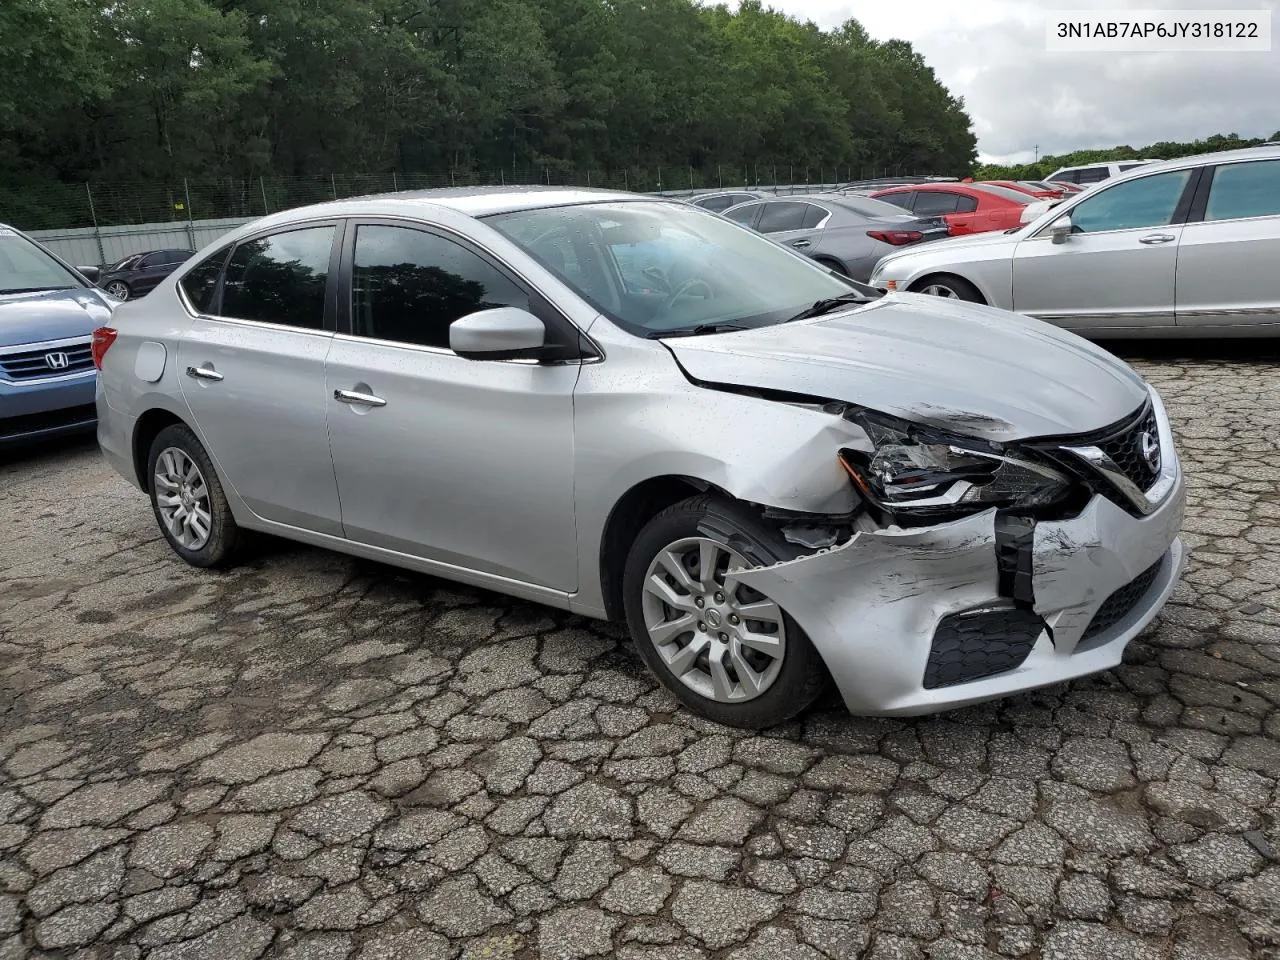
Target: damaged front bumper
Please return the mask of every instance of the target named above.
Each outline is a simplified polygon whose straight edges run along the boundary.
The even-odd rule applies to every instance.
[[[936,526],[860,532],[843,545],[786,562],[739,573],[738,580],[779,602],[808,635],[824,659],[850,711],[868,715],[912,715],[958,707],[1068,680],[1119,665],[1126,644],[1153,619],[1174,590],[1184,564],[1185,550],[1177,536],[1186,503],[1181,468],[1173,461],[1162,501],[1137,517],[1098,493],[1075,518],[1029,525],[1012,549],[1022,556],[1009,559],[1011,541],[995,509]]]

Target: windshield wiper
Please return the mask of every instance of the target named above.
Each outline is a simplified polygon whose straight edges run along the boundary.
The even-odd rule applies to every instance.
[[[647,336],[651,339],[663,339],[673,337],[683,337],[746,330],[751,328],[744,325],[732,323],[703,323],[690,328],[678,329],[667,331],[654,331]]]
[[[847,304],[865,303],[870,302],[875,298],[854,292],[854,293],[843,294],[837,297],[819,300],[809,307],[784,321],[789,322],[802,320],[820,316]]]

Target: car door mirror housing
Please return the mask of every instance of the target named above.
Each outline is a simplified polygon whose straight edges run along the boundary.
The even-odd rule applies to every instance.
[[[77,266],[76,269],[83,277],[91,283],[97,283],[101,275],[101,271],[98,266]]]
[[[478,311],[454,320],[449,329],[450,348],[459,356],[474,360],[542,359],[545,352],[547,331],[544,322],[526,310],[513,307],[502,307]]]
[[[1049,232],[1051,239],[1054,244],[1060,244],[1066,242],[1073,230],[1073,226],[1072,221],[1069,215],[1065,215],[1052,223]]]

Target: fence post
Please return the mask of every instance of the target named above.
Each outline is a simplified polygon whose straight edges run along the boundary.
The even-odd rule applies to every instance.
[[[198,249],[196,245],[195,238],[188,179],[184,176],[184,193],[185,207],[187,215],[187,229],[189,241],[189,249],[194,250]]]
[[[624,167],[624,190],[629,192],[628,168]]]
[[[689,168],[690,182],[690,190],[694,189],[694,177],[693,168],[691,164]]]
[[[396,171],[392,170],[393,184],[393,192],[398,192],[398,179]]]
[[[265,182],[264,177],[260,176],[260,189],[264,205],[264,215],[269,214],[269,205],[267,195],[265,189]]]
[[[105,253],[93,203],[90,185],[87,181],[85,184],[89,207],[94,229],[94,234],[99,254],[99,261],[104,267],[106,264]]]
[[[335,175],[331,172],[331,187],[333,199],[336,201],[338,197],[336,189],[336,179]]]
[[[587,187],[590,188],[591,184],[590,171],[589,166],[586,172]]]
[[[717,164],[717,176],[718,186],[723,189],[723,180],[721,170],[721,165]]]

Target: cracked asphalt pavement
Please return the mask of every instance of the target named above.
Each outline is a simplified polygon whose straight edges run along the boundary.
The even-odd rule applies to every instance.
[[[46,448],[0,463],[0,958],[403,960],[462,957],[823,959],[1245,960],[1280,956],[1280,366],[1246,347],[1235,357],[1183,360],[1201,348],[1138,351],[1133,361],[1164,393],[1190,477],[1190,567],[1171,604],[1112,673],[948,715],[910,720],[855,719],[830,699],[798,722],[757,735],[721,728],[685,713],[644,671],[620,628],[321,551],[271,542],[242,568],[213,574],[185,567],[157,535],[148,504],[82,443]]]

